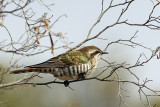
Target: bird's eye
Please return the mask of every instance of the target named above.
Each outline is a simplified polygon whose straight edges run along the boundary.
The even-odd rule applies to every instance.
[[[96,54],[101,52],[97,50],[94,52]]]

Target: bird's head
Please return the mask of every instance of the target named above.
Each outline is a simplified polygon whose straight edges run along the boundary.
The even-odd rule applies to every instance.
[[[82,52],[90,59],[96,58],[94,59],[99,60],[102,55],[105,54],[109,54],[106,52],[101,51],[98,47],[94,46],[87,46],[78,50]]]

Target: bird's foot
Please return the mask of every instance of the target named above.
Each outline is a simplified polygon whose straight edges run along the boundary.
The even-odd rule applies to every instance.
[[[80,73],[79,76],[80,79],[84,79],[85,77],[85,73]]]
[[[67,87],[69,86],[69,81],[67,80],[64,81],[64,86]]]

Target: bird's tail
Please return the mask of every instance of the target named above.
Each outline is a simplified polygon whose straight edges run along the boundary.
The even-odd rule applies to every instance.
[[[9,72],[11,73],[9,74],[17,74],[22,73],[33,72],[37,72],[38,69],[36,68],[26,68],[22,69]]]

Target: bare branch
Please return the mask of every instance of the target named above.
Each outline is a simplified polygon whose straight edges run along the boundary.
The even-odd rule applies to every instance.
[[[61,32],[53,32],[56,25],[64,15],[66,17],[68,16],[65,14],[58,17],[57,18],[53,17],[55,15],[48,15],[47,12],[35,19],[34,17],[36,14],[32,8],[25,8],[35,0],[27,0],[23,3],[18,2],[13,0],[7,3],[3,0],[0,3],[0,19],[3,22],[0,22],[0,26],[6,30],[9,35],[9,42],[5,40],[0,41],[0,51],[3,52],[10,53],[18,55],[27,56],[31,56],[40,54],[50,50],[54,53],[58,49],[65,48],[69,48],[69,51],[74,50],[78,48],[84,44],[90,41],[97,39],[105,41],[109,40],[106,35],[106,37],[101,37],[102,34],[111,28],[119,25],[123,25],[145,27],[149,28],[151,30],[160,30],[160,16],[155,16],[153,15],[155,11],[158,7],[160,3],[158,0],[156,0],[158,3],[154,5],[152,0],[153,7],[148,15],[147,19],[142,23],[131,23],[126,19],[121,20],[128,11],[135,0],[130,0],[118,1],[118,3],[114,3],[114,1],[110,0],[108,6],[105,6],[105,1],[101,0],[101,8],[98,16],[94,23],[90,27],[85,39],[70,49],[69,45],[74,42],[69,42],[69,38],[65,37],[65,33]],[[114,82],[118,84],[117,96],[120,100],[119,107],[122,104],[129,106],[123,97],[127,97],[122,94],[122,91],[128,91],[121,85],[125,83],[133,85],[133,86],[138,87],[137,93],[139,94],[139,97],[143,104],[146,106],[152,107],[149,97],[154,96],[160,96],[160,91],[152,89],[152,87],[148,87],[148,84],[153,80],[145,79],[142,83],[140,77],[132,70],[134,69],[143,66],[151,61],[155,57],[160,60],[160,47],[158,47],[154,50],[146,46],[141,43],[137,43],[135,39],[137,36],[138,30],[128,39],[121,39],[120,37],[116,40],[109,43],[104,44],[104,51],[106,51],[115,44],[120,45],[126,47],[130,47],[134,50],[136,46],[152,53],[149,56],[142,52],[138,56],[134,64],[128,64],[126,60],[120,63],[115,62],[111,62],[107,59],[101,58],[105,65],[101,67],[95,68],[102,71],[96,75],[90,78],[86,78],[75,80],[68,81],[70,84],[73,83],[95,80],[103,82]],[[0,89],[8,88],[12,87],[25,85],[38,86],[45,86],[49,88],[53,84],[59,84],[64,85],[64,81],[55,80],[47,82],[32,82],[30,81],[36,77],[43,79],[45,78],[39,76],[38,74],[34,74],[30,76],[26,76],[21,79],[10,82],[4,84],[2,81],[5,75],[9,70],[6,72],[0,73]],[[3,24],[4,18],[6,18],[8,14],[12,14],[14,17],[18,17],[24,20],[25,26],[25,31],[17,40],[13,40],[12,35],[9,30],[5,24]],[[101,29],[94,34],[92,33],[95,29],[100,23],[104,17],[111,9],[115,9],[121,7],[121,12],[117,14],[118,16],[116,20],[112,23],[107,25],[107,24]],[[127,78],[123,79],[120,75],[121,70],[129,73],[134,79],[133,81],[127,79]],[[47,4],[41,0],[39,1],[49,10],[51,10]],[[15,7],[10,10],[5,10],[8,5],[14,5]],[[18,62],[16,60],[9,68],[19,68],[14,65]],[[46,38],[50,39],[44,44],[40,41]],[[153,93],[154,94],[147,94],[146,90]],[[63,45],[56,45],[60,41]],[[67,86],[73,90],[69,85]],[[156,54],[159,53],[159,55]],[[1,66],[0,69],[1,72]],[[141,96],[146,96],[144,97]]]

